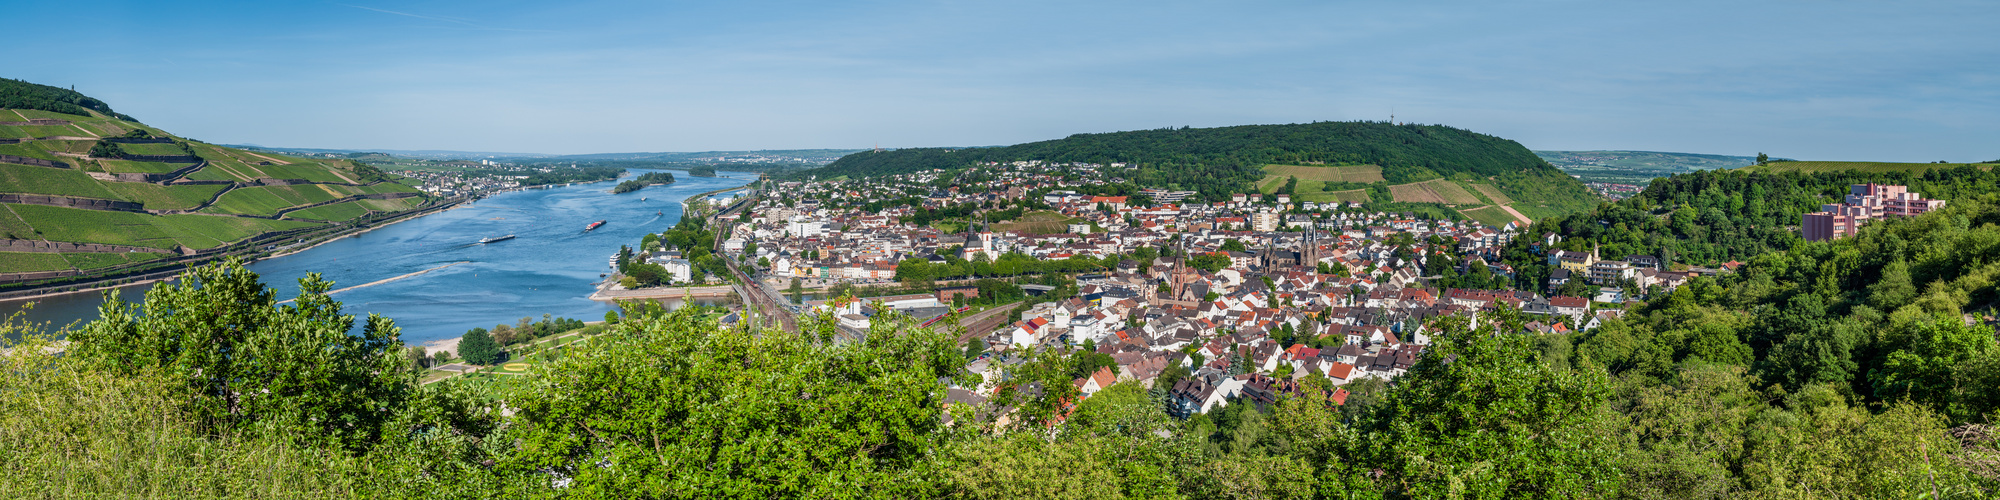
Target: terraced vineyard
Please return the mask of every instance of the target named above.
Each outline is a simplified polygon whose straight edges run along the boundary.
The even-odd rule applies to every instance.
[[[312,159],[254,153],[179,138],[98,107],[85,116],[30,109],[0,109],[0,127],[0,170],[0,287],[33,279],[16,273],[54,271],[116,270],[252,241],[275,238],[369,215],[423,208],[437,201],[407,185],[381,179],[378,172],[344,160]],[[100,158],[89,156],[101,138],[118,144],[120,151],[143,158]],[[187,156],[191,148],[200,163],[147,161]],[[129,136],[161,138],[169,141],[122,139]]]

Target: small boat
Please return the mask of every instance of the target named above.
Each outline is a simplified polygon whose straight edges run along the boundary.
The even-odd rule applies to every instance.
[[[512,239],[517,236],[511,234],[509,235],[494,237],[483,238],[478,242],[481,244],[486,244],[501,241]]]
[[[646,197],[642,197],[642,200],[640,201],[646,201],[647,199]]]
[[[585,231],[590,231],[598,228],[607,222],[605,220],[601,220],[590,224],[586,227]]]

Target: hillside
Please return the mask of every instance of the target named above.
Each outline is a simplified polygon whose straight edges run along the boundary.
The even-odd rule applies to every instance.
[[[178,137],[115,112],[105,103],[67,90],[10,80],[0,80],[0,129],[0,288],[24,288],[87,276],[129,275],[256,249],[258,245],[326,232],[348,223],[428,206],[436,201],[373,167],[342,159],[307,159],[229,148]]]
[[[1994,162],[1980,163],[1926,163],[1880,162],[1816,161],[1774,161],[1764,165],[1748,165],[1741,170],[1756,172],[1837,172],[1841,171],[1862,172],[1921,172],[1944,169],[1951,169],[1967,166],[1989,169],[1995,167]]]
[[[1000,147],[951,149],[923,148],[853,153],[823,168],[792,173],[797,178],[863,177],[965,167],[981,163],[1033,160],[1105,164],[1128,163],[1138,167],[1132,178],[1139,186],[1198,191],[1213,201],[1232,193],[1253,191],[1274,192],[1302,173],[1300,184],[1291,189],[1301,198],[1357,201],[1365,197],[1355,190],[1406,184],[1442,179],[1487,185],[1517,202],[1513,207],[1533,218],[1588,210],[1597,199],[1585,187],[1514,141],[1440,125],[1395,125],[1379,122],[1319,122],[1300,124],[1165,129],[1072,135],[1067,138]],[[1385,199],[1369,197],[1374,202],[1425,200]],[[1322,173],[1310,172],[1317,167],[1330,169]]]
[[[1736,156],[1684,153],[1640,151],[1534,151],[1535,154],[1565,172],[1578,177],[1585,182],[1600,182],[1630,184],[1644,184],[1654,178],[1703,170],[1730,169],[1755,164],[1755,156]]]

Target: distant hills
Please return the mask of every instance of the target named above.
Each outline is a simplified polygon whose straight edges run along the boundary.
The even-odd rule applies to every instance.
[[[1695,171],[1736,168],[1756,163],[1755,156],[1737,156],[1685,153],[1641,151],[1534,151],[1535,154],[1558,168],[1587,182],[1602,182],[1644,185],[1654,178]]]
[[[346,224],[361,223],[431,206],[438,201],[374,167],[343,159],[309,159],[221,146],[182,138],[112,111],[108,104],[70,90],[0,78],[0,198],[0,288],[28,287],[86,276],[129,276],[223,255],[263,252],[266,246],[331,233]]]
[[[1441,205],[1505,205],[1494,198],[1511,198],[1512,206],[1531,217],[1576,212],[1594,205],[1596,198],[1580,183],[1514,141],[1447,126],[1357,121],[1205,128],[1176,128],[1072,135],[1066,138],[1007,146],[976,148],[919,148],[852,153],[823,168],[798,171],[789,175],[795,178],[863,177],[965,167],[981,163],[1033,160],[1106,164],[1125,163],[1138,166],[1132,180],[1139,186],[1198,191],[1212,201],[1239,192],[1267,191],[1298,175],[1308,188],[1354,190],[1376,185],[1375,195],[1340,196],[1351,201],[1431,203]],[[1450,193],[1435,193],[1429,186],[1386,189],[1443,179],[1454,182]],[[1286,167],[1365,167],[1350,173],[1304,171]],[[1501,196],[1491,196],[1471,184],[1486,184]]]
[[[567,155],[537,153],[436,150],[354,149],[289,148],[245,144],[230,146],[235,148],[296,154],[325,155],[349,155],[367,153],[377,153],[409,158],[448,160],[507,159],[599,161],[648,161],[668,163],[698,163],[757,162],[781,163],[790,162],[823,165],[846,155],[863,150],[856,149],[743,150],[739,151],[667,152],[600,153]]]

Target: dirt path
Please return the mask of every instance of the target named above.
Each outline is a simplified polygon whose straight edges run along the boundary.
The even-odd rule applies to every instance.
[[[1527,226],[1532,224],[1532,220],[1516,210],[1509,205],[1499,205],[1499,207],[1514,216],[1522,225],[1524,230]]]
[[[243,151],[244,154],[262,159],[280,165],[289,165],[291,162],[284,161],[247,151]]]

